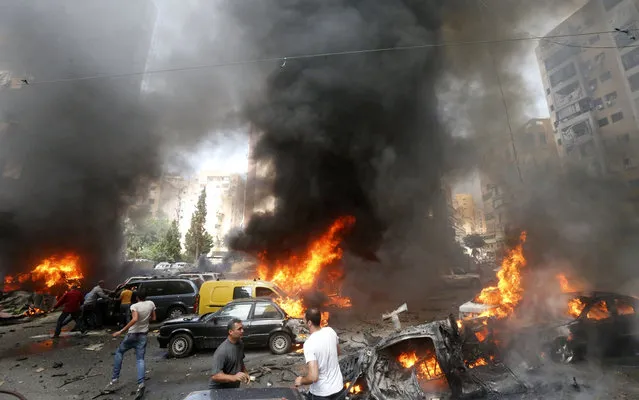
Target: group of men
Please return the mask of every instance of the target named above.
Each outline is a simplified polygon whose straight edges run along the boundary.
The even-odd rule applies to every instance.
[[[62,327],[75,320],[76,325],[72,331],[80,330],[84,334],[92,324],[89,320],[92,316],[94,318],[93,325],[100,326],[102,323],[102,316],[97,306],[99,298],[108,299],[110,291],[104,288],[104,281],[100,280],[95,287],[84,296],[83,296],[77,283],[72,285],[72,287],[57,301],[52,310],[53,311],[62,306],[63,310],[57,321],[56,327],[53,338],[58,338],[61,332]],[[134,296],[135,287],[131,288],[126,288],[119,294],[120,304],[120,312],[121,320],[118,326],[125,326],[131,319],[131,314],[130,309]]]
[[[321,311],[316,308],[309,308],[305,314],[304,323],[309,330],[310,335],[304,344],[303,348],[307,371],[306,375],[295,378],[296,387],[310,385],[308,398],[312,400],[335,400],[345,398],[345,393],[343,379],[339,364],[339,340],[335,331],[329,327],[321,327]],[[250,379],[244,363],[244,347],[241,339],[244,331],[242,320],[234,319],[228,323],[228,337],[216,350],[213,356],[213,366],[209,389],[216,389],[239,388],[241,383],[249,383]]]
[[[311,334],[303,345],[304,354],[307,370],[306,375],[297,377],[295,383],[296,387],[310,385],[308,398],[312,400],[336,400],[345,398],[345,391],[338,358],[340,354],[338,336],[331,327],[321,327],[321,311],[316,308],[310,308],[305,312],[304,323]],[[126,333],[115,354],[112,377],[103,392],[113,392],[119,388],[119,379],[124,353],[135,348],[138,386],[136,398],[141,398],[145,390],[145,353],[150,322],[156,320],[155,303],[146,299],[146,293],[126,289],[120,295],[120,299],[123,303],[121,310],[126,322],[123,328],[112,334],[114,338]],[[216,350],[213,356],[213,366],[209,388],[215,389],[239,388],[241,383],[249,384],[250,380],[244,361],[244,346],[242,340],[244,329],[241,319],[232,319],[228,324],[228,337]],[[61,297],[54,307],[65,306],[57,322],[54,337],[59,337],[62,326],[70,320],[75,320],[77,324],[82,324],[82,331],[86,331],[85,319],[88,312],[94,310],[98,298],[107,296],[103,288],[104,281],[100,281],[84,299],[78,287],[73,287]],[[130,304],[135,295],[138,302]]]

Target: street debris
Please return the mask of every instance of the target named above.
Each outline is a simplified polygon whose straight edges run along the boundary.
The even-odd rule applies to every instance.
[[[85,350],[94,351],[99,351],[103,348],[104,344],[105,343],[99,343],[90,345],[89,346],[84,348]]]
[[[394,326],[396,330],[400,330],[401,328],[401,323],[399,319],[399,314],[400,314],[407,311],[407,304],[405,303],[392,312],[383,314],[382,319],[385,320],[392,320]]]

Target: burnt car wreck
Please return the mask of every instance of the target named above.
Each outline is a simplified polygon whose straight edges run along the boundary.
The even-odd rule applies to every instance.
[[[558,393],[583,392],[589,389],[579,384],[574,371],[558,370],[566,365],[549,365],[552,373],[529,368],[516,372],[493,354],[479,354],[473,346],[467,347],[465,331],[459,329],[457,321],[451,315],[447,320],[432,322],[406,328],[354,353],[342,357],[340,364],[350,399],[425,399],[429,400],[493,398],[525,399],[550,398]]]

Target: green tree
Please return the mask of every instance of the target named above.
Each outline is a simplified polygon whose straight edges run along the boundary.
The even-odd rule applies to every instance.
[[[196,263],[198,258],[201,254],[206,254],[211,250],[213,243],[213,239],[209,233],[205,229],[205,225],[207,213],[206,206],[206,189],[204,188],[200,194],[196,208],[192,216],[190,227],[185,236],[185,250],[188,257],[192,257]]]
[[[143,220],[136,223],[130,219],[125,220],[124,233],[126,244],[126,248],[127,258],[131,259],[136,258],[143,258],[158,261],[163,261],[162,242],[166,235],[170,226],[168,220],[164,219],[157,219],[153,218]]]
[[[181,260],[181,254],[182,250],[180,240],[180,234],[178,224],[176,220],[173,220],[163,239],[161,243],[161,251],[166,261],[173,262],[177,262]]]

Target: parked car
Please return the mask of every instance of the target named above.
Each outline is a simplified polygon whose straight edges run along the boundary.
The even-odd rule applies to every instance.
[[[167,348],[170,355],[174,357],[185,357],[192,353],[194,349],[216,348],[228,337],[227,324],[231,319],[238,318],[244,322],[244,333],[243,342],[248,347],[267,347],[275,354],[284,354],[290,351],[293,343],[302,341],[304,337],[301,333],[303,328],[300,320],[292,319],[275,303],[271,300],[266,298],[245,298],[231,302],[216,312],[199,316],[195,315],[183,317],[164,322],[160,329],[158,340],[161,348]]]
[[[270,282],[257,280],[217,280],[215,281],[206,281],[200,288],[200,293],[198,314],[205,314],[216,311],[233,300],[245,298],[264,297],[285,297],[284,292],[274,284]]]
[[[155,303],[156,307],[156,315],[158,320],[162,320],[168,318],[176,318],[194,311],[195,309],[199,291],[196,283],[189,279],[169,278],[154,278],[140,281],[131,281],[115,292],[110,309],[113,314],[119,314],[119,301],[117,298],[123,288],[130,288],[136,286],[138,291],[145,291],[147,298]]]
[[[198,278],[202,280],[203,282],[208,281],[215,280],[219,280],[223,278],[223,274],[215,272],[210,272],[206,273],[181,273],[177,275],[178,277],[185,278]]]
[[[156,270],[167,270],[171,268],[171,263],[167,262],[160,262],[153,268]]]

